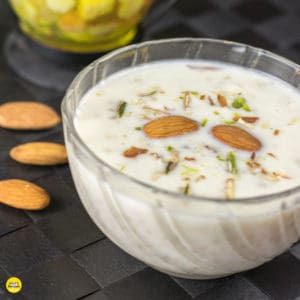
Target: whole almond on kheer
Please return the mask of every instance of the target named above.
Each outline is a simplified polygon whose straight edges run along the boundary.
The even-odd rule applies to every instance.
[[[37,130],[48,129],[53,127],[60,123],[61,119],[59,115],[50,107],[44,104],[35,102],[28,102],[20,101],[18,102],[8,102],[0,105],[0,127],[17,130]]]
[[[63,164],[67,163],[67,154],[65,146],[60,144],[47,142],[31,142],[33,143],[28,143],[17,146],[11,149],[9,154],[11,158],[21,163],[25,164],[46,166]]]
[[[194,120],[187,118],[183,116],[176,116],[167,116],[155,119],[151,121],[144,125],[143,129],[146,135],[151,138],[166,138],[174,136],[177,136],[185,134],[190,133],[199,129],[198,123]]]
[[[40,210],[48,206],[50,202],[50,198],[48,193],[42,188],[33,183],[27,181],[16,179],[11,179],[5,180],[0,181],[0,203],[2,203],[15,208],[29,210]]]
[[[226,125],[218,125],[212,128],[212,133],[216,139],[217,138],[220,141],[232,147],[237,149],[249,151],[254,151],[252,152],[259,150],[261,147],[261,143],[258,139],[248,132],[240,128],[241,127]]]

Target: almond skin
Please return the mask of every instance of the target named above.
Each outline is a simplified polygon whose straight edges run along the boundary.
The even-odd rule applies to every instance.
[[[146,135],[150,138],[166,138],[174,136],[177,136],[189,133],[198,130],[199,126],[197,122],[191,119],[181,116],[166,116],[159,118],[155,119],[147,123],[143,128]]]
[[[31,142],[33,143],[28,143],[17,146],[10,150],[10,157],[20,163],[34,165],[46,166],[63,164],[67,163],[67,154],[65,146],[60,144],[55,143],[43,142]]]
[[[248,132],[240,128],[241,127],[226,125],[219,125],[212,128],[212,135],[220,141],[234,148],[247,151],[256,151],[260,149],[261,147],[261,143],[258,139]]]
[[[4,180],[0,181],[0,202],[15,208],[29,210],[39,210],[43,209],[48,206],[50,202],[50,198],[48,194],[45,190],[38,186],[30,182],[22,180],[16,179],[10,179],[8,180]]]
[[[48,129],[53,127],[60,123],[61,119],[59,115],[50,107],[44,104],[35,102],[21,102],[8,102],[0,105],[0,127],[17,130],[37,130]]]

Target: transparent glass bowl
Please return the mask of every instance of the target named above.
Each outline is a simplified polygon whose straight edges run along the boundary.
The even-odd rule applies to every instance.
[[[300,237],[300,186],[284,192],[270,195],[230,201],[222,199],[205,198],[200,196],[188,196],[156,188],[129,177],[108,165],[93,154],[80,138],[74,127],[73,120],[75,112],[84,94],[101,80],[112,74],[125,68],[159,60],[188,58],[219,61],[256,69],[275,76],[300,89],[300,67],[281,57],[266,51],[241,44],[220,40],[183,38],[148,42],[119,49],[97,60],[87,67],[78,75],[69,88],[63,101],[62,108],[65,138],[73,179],[83,204],[91,217],[100,229],[115,243],[121,248],[142,261],[156,269],[174,276],[197,279],[204,279],[221,277],[258,266],[287,250]]]

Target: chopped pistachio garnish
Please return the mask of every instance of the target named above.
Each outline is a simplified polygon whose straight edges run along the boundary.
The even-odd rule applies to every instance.
[[[142,127],[135,127],[136,132],[137,131],[141,131]]]
[[[191,184],[187,183],[184,189],[183,193],[186,195],[190,194],[190,185]]]
[[[168,145],[166,148],[166,149],[168,152],[172,152],[174,148],[172,146]]]
[[[236,108],[237,109],[241,109],[241,108],[246,111],[249,112],[251,112],[251,110],[247,103],[246,104],[246,99],[243,97],[237,97],[237,99],[236,97],[232,103],[232,107]]]
[[[239,115],[241,114],[235,113],[234,114],[232,120],[236,122],[239,120],[241,116]]]
[[[236,98],[235,98],[232,104],[232,107],[237,108],[235,109],[239,109],[242,108],[246,100],[244,99],[246,98],[240,97]]]
[[[182,164],[182,168],[184,169],[181,174],[181,176],[185,176],[197,174],[199,171],[198,169],[190,167],[191,166],[187,166]]]
[[[166,176],[168,174],[175,169],[178,164],[172,161],[169,161],[166,166],[165,172]]]
[[[121,167],[120,165],[119,171],[122,172],[124,171],[125,167],[123,164]]]
[[[217,115],[221,114],[217,111],[214,111],[215,116],[216,115]]]
[[[224,123],[228,125],[231,125],[236,123],[236,121],[232,120],[224,120]]]
[[[216,158],[220,161],[225,161],[225,160],[221,155],[217,155]]]
[[[142,93],[139,93],[138,96],[141,97],[146,97],[155,95],[158,91],[159,90],[150,90],[150,91]]]
[[[207,117],[206,119],[205,117],[201,123],[201,127],[205,127],[208,121]]]
[[[119,119],[120,117],[121,119],[124,114],[127,104],[126,102],[122,101],[118,104],[117,111]]]
[[[238,172],[237,164],[236,162],[236,158],[233,152],[231,151],[232,152],[228,152],[226,160],[228,165],[228,168],[229,172],[233,174],[237,174]]]
[[[243,110],[248,111],[246,112],[251,112],[251,110],[249,106],[247,106],[249,105],[245,103],[243,106]]]
[[[295,117],[293,118],[292,118],[288,124],[290,126],[296,124],[299,120],[299,119]]]
[[[194,96],[198,96],[200,94],[196,91],[191,91],[190,93]]]

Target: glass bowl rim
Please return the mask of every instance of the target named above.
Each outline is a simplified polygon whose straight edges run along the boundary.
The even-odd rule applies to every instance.
[[[112,58],[129,51],[153,45],[162,44],[167,44],[187,42],[188,43],[197,42],[199,43],[204,42],[219,44],[229,44],[250,49],[258,53],[264,54],[276,60],[280,63],[290,66],[295,69],[296,73],[300,72],[300,65],[284,57],[267,50],[242,43],[227,40],[207,38],[192,38],[186,37],[184,38],[179,38],[157,39],[129,45],[112,51],[95,60],[83,68],[74,78],[66,91],[61,104],[61,110],[63,118],[63,122],[68,128],[73,137],[80,146],[81,151],[83,150],[90,160],[93,160],[96,164],[109,169],[114,174],[132,182],[146,189],[155,193],[159,193],[167,196],[175,198],[180,201],[200,201],[226,204],[239,204],[237,205],[264,203],[277,200],[300,192],[300,184],[292,188],[284,190],[279,192],[256,196],[242,197],[231,200],[219,197],[212,197],[197,195],[185,195],[176,191],[172,191],[146,183],[122,172],[110,165],[96,155],[84,142],[79,135],[74,125],[74,115],[71,116],[67,105],[68,99],[72,94],[78,82],[80,82],[85,76],[87,72],[91,70],[95,66],[108,61]]]

